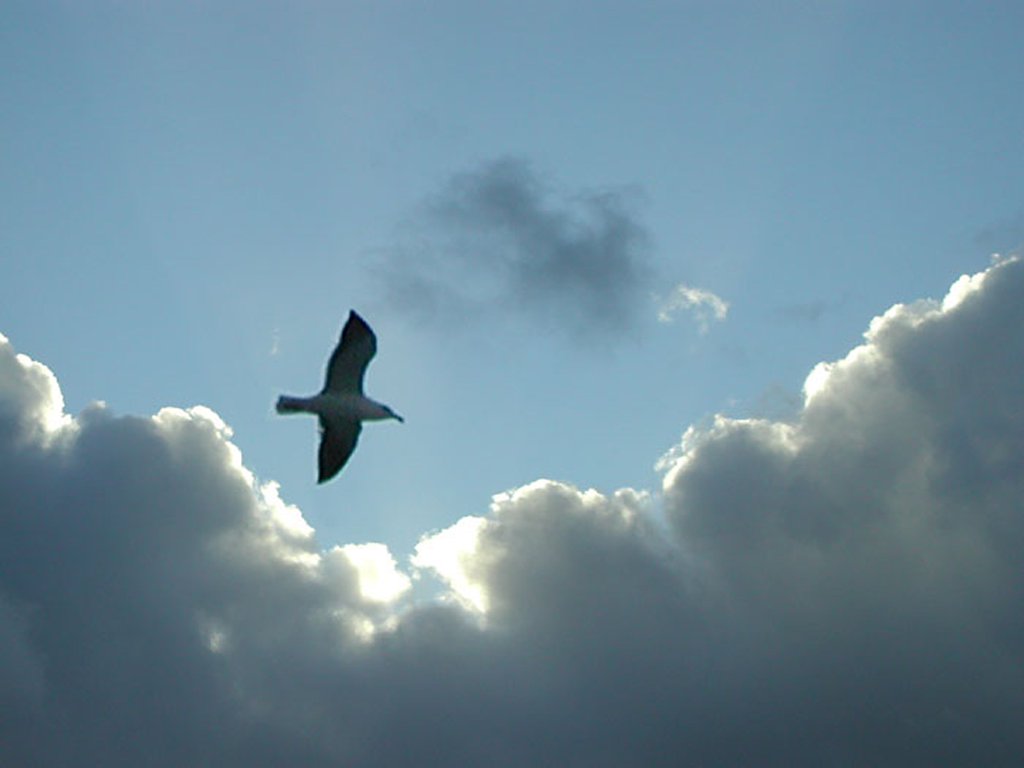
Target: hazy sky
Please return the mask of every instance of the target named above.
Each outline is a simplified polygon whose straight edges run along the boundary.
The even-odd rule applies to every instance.
[[[1024,542],[1024,266],[1013,258],[1024,241],[1024,101],[1020,97],[1024,11],[1018,3],[310,3],[5,3],[0,14],[0,712],[0,762],[43,764],[572,764],[1000,762],[1020,752],[1024,681],[1021,546]],[[272,414],[278,393],[313,394],[351,307],[378,332],[366,389],[407,419],[366,426],[355,455],[334,482],[316,486],[316,421]]]

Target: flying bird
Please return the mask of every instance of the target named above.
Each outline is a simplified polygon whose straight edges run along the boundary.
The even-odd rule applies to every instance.
[[[366,368],[376,352],[376,336],[360,315],[352,309],[344,326],[340,340],[328,362],[325,385],[319,394],[308,397],[280,396],[275,407],[280,414],[304,412],[315,414],[319,417],[321,437],[318,466],[318,484],[334,478],[354,451],[363,421],[394,419],[402,423],[404,419],[387,406],[363,395],[363,381]]]

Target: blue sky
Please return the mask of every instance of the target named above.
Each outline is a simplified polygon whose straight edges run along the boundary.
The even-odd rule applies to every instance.
[[[165,406],[207,406],[230,426],[246,467],[299,508],[324,551],[337,544],[384,542],[402,568],[422,537],[487,511],[492,496],[546,478],[612,497],[620,487],[649,493],[658,508],[665,474],[654,466],[692,424],[714,432],[714,415],[792,420],[801,412],[803,380],[817,363],[847,356],[875,317],[897,303],[944,296],[953,282],[1019,250],[1024,236],[1024,102],[1020,97],[1024,8],[1018,3],[232,3],[8,2],[0,12],[0,253],[0,334],[57,375],[68,415],[100,399],[114,415],[150,416]],[[271,407],[280,393],[310,394],[321,387],[324,365],[350,308],[356,308],[377,332],[379,349],[366,388],[407,419],[365,427],[358,451],[336,481],[316,486],[314,420],[277,417]],[[683,310],[659,323],[660,303],[682,284],[728,303],[724,319]]]
[[[7,275],[3,285],[3,332],[58,368],[71,412],[98,398],[120,413],[150,413],[163,405],[208,404],[232,426],[247,462],[261,477],[278,481],[328,541],[385,540],[407,549],[422,532],[479,509],[493,493],[543,475],[604,489],[652,483],[652,461],[691,423],[717,411],[749,415],[778,388],[794,396],[813,363],[836,357],[857,340],[869,317],[895,302],[940,293],[954,278],[1019,245],[1022,105],[1018,97],[1020,12],[1015,5],[824,3],[784,9],[757,4],[298,4],[32,4],[8,4],[4,26],[3,206]],[[370,278],[375,259],[411,240],[410,223],[451,178],[506,156],[522,159],[550,188],[549,206],[572,210],[572,197],[600,191],[624,195],[649,240],[644,256],[658,266],[661,294],[680,282],[710,290],[730,303],[729,318],[700,335],[686,318],[659,328],[651,315],[630,338],[580,347],[572,337],[542,334],[522,316],[455,338],[396,313]],[[327,354],[351,306],[366,315],[382,339],[369,386],[410,420],[367,432],[353,470],[328,488],[313,488],[313,427],[268,416],[276,393],[317,389]]]

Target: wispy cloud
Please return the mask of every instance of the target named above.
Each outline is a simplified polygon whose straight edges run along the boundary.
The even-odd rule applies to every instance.
[[[631,207],[633,196],[622,190],[562,192],[539,176],[523,158],[504,157],[455,176],[424,203],[415,221],[415,237],[382,254],[382,262],[375,267],[387,299],[396,309],[431,319],[484,319],[495,313],[511,313],[553,329],[578,334],[595,330],[605,333],[627,332],[641,315],[653,275],[648,259],[648,234]]]
[[[665,324],[686,313],[705,334],[711,323],[725,320],[729,304],[710,291],[681,284],[662,299],[652,289],[663,280],[650,256],[650,236],[635,210],[636,192],[620,188],[602,191],[582,190],[567,193],[543,177],[523,158],[504,157],[451,177],[436,193],[427,198],[413,218],[404,242],[374,254],[372,269],[385,299],[395,311],[454,327],[508,317],[526,320],[554,332],[583,338],[600,332],[602,340],[631,334],[649,319],[650,297],[655,299],[658,319]]]
[[[723,321],[727,316],[729,304],[709,290],[679,284],[666,298],[655,297],[658,307],[658,320],[663,323],[672,323],[681,312],[691,314],[697,323],[701,333],[706,333],[712,321]]]

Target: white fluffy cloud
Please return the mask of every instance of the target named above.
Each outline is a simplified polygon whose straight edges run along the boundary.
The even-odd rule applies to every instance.
[[[420,573],[437,573],[454,599],[403,604],[410,583],[383,545],[349,545],[322,550],[300,512],[247,472],[224,424],[211,411],[165,409],[152,418],[116,417],[100,404],[67,418],[53,374],[0,341],[0,678],[0,762],[14,764],[348,764],[352,765],[1007,764],[1024,749],[1018,720],[1024,707],[1024,568],[1020,554],[1024,540],[1024,264],[1007,261],[956,283],[945,301],[897,305],[871,323],[863,345],[807,377],[804,407],[792,423],[717,417],[708,429],[692,429],[662,458],[663,486],[655,496],[626,489],[609,495],[543,479],[496,497],[489,512],[422,539],[412,561]]]

